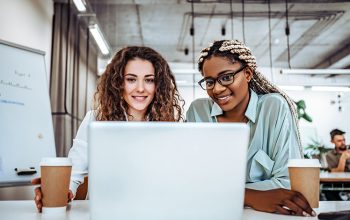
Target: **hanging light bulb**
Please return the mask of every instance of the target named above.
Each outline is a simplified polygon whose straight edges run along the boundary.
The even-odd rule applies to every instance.
[[[187,56],[189,53],[189,49],[186,47],[184,50],[184,54]]]
[[[225,26],[222,26],[221,31],[221,35],[224,36],[226,35],[226,30]]]

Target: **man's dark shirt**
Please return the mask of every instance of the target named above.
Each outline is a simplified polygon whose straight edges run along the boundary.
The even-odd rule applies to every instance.
[[[326,158],[329,170],[330,169],[337,168],[338,166],[339,161],[342,154],[343,153],[338,153],[335,149],[328,152],[327,151]],[[350,159],[347,159],[344,172],[350,172]]]

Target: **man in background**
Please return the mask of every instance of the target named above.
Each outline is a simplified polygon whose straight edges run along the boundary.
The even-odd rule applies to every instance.
[[[326,159],[328,164],[328,168],[330,172],[350,172],[350,151],[345,143],[345,138],[344,136],[345,132],[338,129],[335,129],[330,132],[331,140],[335,147],[333,150],[329,151],[326,155]],[[332,190],[323,190],[326,200],[332,201],[339,200],[349,200],[349,192],[346,190],[333,190],[333,188],[342,188],[346,187],[346,188],[350,187],[350,184],[346,183],[331,183],[327,184],[323,184],[323,188],[329,188]]]
[[[335,129],[330,132],[331,138],[331,142],[335,145],[335,149],[330,151],[326,154],[326,158],[330,172],[350,172],[350,151],[345,143],[345,138],[344,136],[345,132],[338,129]]]

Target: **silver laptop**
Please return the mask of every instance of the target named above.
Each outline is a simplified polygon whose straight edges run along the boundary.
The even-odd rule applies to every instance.
[[[242,219],[243,209],[246,162],[246,155],[248,144],[249,129],[247,125],[234,123],[208,123],[126,122],[91,122],[89,129],[88,147],[89,151],[89,198],[91,219],[96,220],[110,219],[127,220],[206,220]]]

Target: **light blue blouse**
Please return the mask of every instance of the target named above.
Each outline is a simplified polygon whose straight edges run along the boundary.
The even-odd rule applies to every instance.
[[[249,119],[248,124],[250,128],[250,141],[248,149],[247,158],[246,188],[261,190],[266,190],[278,188],[290,188],[290,184],[287,163],[289,158],[301,158],[298,141],[297,129],[287,102],[280,94],[273,93],[262,95],[257,95],[254,91],[250,90],[250,100],[245,115]],[[191,122],[217,122],[217,116],[223,114],[222,109],[214,102],[208,98],[202,98],[192,102],[187,113],[186,121]]]

